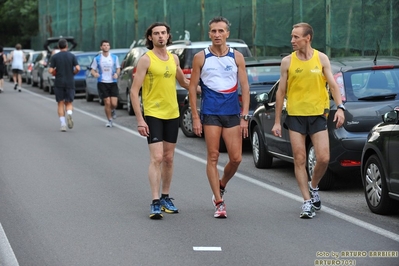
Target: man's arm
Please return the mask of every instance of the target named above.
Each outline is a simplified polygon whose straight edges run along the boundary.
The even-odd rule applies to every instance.
[[[341,93],[339,87],[334,78],[332,74],[330,62],[326,54],[320,52],[319,55],[320,60],[323,67],[323,73],[327,80],[331,94],[333,98],[336,105],[337,106],[341,105],[342,104],[342,100]],[[344,111],[341,109],[337,109],[337,111],[334,116],[334,120],[332,121],[336,122],[336,127],[338,128],[342,126],[345,120]]]
[[[134,75],[133,83],[131,87],[130,94],[130,96],[135,115],[138,123],[138,127],[146,127],[147,125],[142,115],[140,106],[139,93],[145,78],[145,76],[150,65],[150,60],[149,56],[145,54],[140,58],[136,68],[137,69],[135,74]],[[147,130],[147,134],[149,133]]]
[[[201,136],[202,132],[202,127],[199,115],[197,109],[197,89],[200,77],[201,72],[201,68],[203,64],[205,59],[204,55],[204,51],[200,51],[194,56],[192,64],[192,69],[189,87],[189,98],[192,116],[193,122],[193,130],[196,135]]]
[[[91,67],[90,72],[92,76],[97,78],[99,77],[99,73],[97,71],[97,60],[96,62],[97,55],[93,60],[90,67],[90,69]]]
[[[280,79],[278,89],[276,94],[275,113],[275,123],[272,129],[272,132],[275,136],[282,137],[281,126],[281,115],[287,88],[288,71],[291,60],[291,55],[290,55],[283,58],[280,67]]]
[[[250,93],[248,81],[248,78],[245,65],[245,61],[243,56],[240,52],[236,51],[234,51],[235,55],[235,57],[238,69],[238,79],[240,83],[242,96],[242,115],[247,115],[249,111],[250,97]]]
[[[178,55],[173,54],[174,59],[176,63],[176,78],[180,85],[182,87],[188,90],[190,81],[185,77],[183,71],[181,69],[179,60],[177,56]]]

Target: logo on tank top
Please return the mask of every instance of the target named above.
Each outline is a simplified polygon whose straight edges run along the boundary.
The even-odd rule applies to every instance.
[[[300,74],[298,73],[302,73],[303,69],[297,68],[295,71],[295,73]]]
[[[232,71],[233,67],[230,65],[229,66],[225,66],[227,67],[223,70],[228,71]]]
[[[319,66],[315,66],[315,68],[310,70],[312,73],[316,73],[317,74],[321,73],[321,70],[317,67]]]
[[[164,76],[165,78],[169,78],[173,75],[169,73],[169,69],[170,68],[166,67],[166,71],[165,71]]]

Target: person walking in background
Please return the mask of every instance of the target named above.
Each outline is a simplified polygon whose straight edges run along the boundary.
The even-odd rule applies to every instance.
[[[138,131],[142,136],[146,136],[150,153],[150,162],[148,174],[152,196],[152,201],[150,215],[150,219],[159,219],[163,218],[162,211],[169,213],[178,213],[178,211],[169,195],[170,188],[173,174],[173,162],[179,127],[179,109],[177,101],[176,86],[176,78],[182,87],[188,88],[189,82],[184,76],[177,56],[167,51],[166,46],[171,43],[170,27],[166,23],[158,22],[151,25],[147,30],[145,35],[146,41],[146,45],[149,51],[140,58],[134,80],[131,89],[131,98],[138,125]],[[139,94],[140,88],[142,91],[142,98],[144,110],[144,118],[140,106]],[[159,194],[161,190],[161,198]]]
[[[229,21],[223,17],[216,17],[209,22],[209,37],[213,44],[194,56],[189,89],[189,96],[193,122],[193,129],[196,135],[201,136],[203,128],[207,149],[207,163],[206,170],[210,186],[213,193],[212,200],[215,209],[214,218],[227,218],[226,208],[223,197],[226,185],[235,174],[242,159],[242,138],[248,137],[248,115],[250,96],[244,58],[241,53],[229,47],[226,43],[230,33],[229,29],[230,25]],[[217,167],[219,156],[219,145],[222,136],[227,148],[229,160],[224,169],[221,180]],[[198,113],[196,104],[197,96],[196,85],[200,82],[202,94],[201,118]],[[237,91],[239,81],[242,91],[242,110],[241,112]]]
[[[5,64],[7,60],[5,55],[3,51],[3,47],[1,45],[0,47],[0,93],[4,91],[4,81],[3,77],[5,72]]]
[[[65,109],[67,114],[67,124],[69,129],[72,129],[74,124],[72,117],[73,111],[73,102],[75,95],[75,86],[74,75],[80,71],[80,67],[74,54],[70,53],[68,50],[68,43],[65,39],[61,39],[58,41],[58,45],[61,51],[51,57],[50,66],[48,70],[49,73],[55,76],[54,89],[55,98],[58,105],[58,114],[60,119],[61,125],[61,131],[66,132]]]
[[[102,53],[96,56],[93,61],[91,67],[91,73],[93,76],[98,78],[98,89],[99,97],[103,100],[104,104],[104,108],[105,114],[108,120],[105,127],[113,127],[112,119],[116,119],[116,113],[115,109],[117,105],[118,101],[118,92],[117,79],[120,73],[120,66],[119,61],[117,56],[109,52],[110,48],[110,43],[106,40],[102,40],[100,47]]]
[[[21,44],[17,44],[15,48],[17,48],[15,50],[10,53],[10,57],[9,61],[11,62],[11,67],[13,75],[14,86],[14,90],[19,90],[17,91],[21,92],[22,79],[23,67],[23,63],[27,61],[26,60],[24,53],[23,53]]]
[[[300,218],[313,218],[316,210],[321,210],[321,201],[318,192],[318,185],[328,167],[329,159],[329,139],[327,129],[327,120],[329,112],[329,95],[326,86],[326,81],[338,109],[334,116],[337,128],[343,126],[345,108],[342,103],[340,91],[333,77],[329,59],[325,54],[312,48],[313,30],[309,24],[305,23],[294,24],[291,36],[291,42],[294,52],[282,59],[280,81],[276,97],[275,123],[272,129],[273,136],[282,137],[281,128],[281,114],[285,96],[287,100],[286,105],[287,116],[283,126],[288,128],[294,160],[295,174],[300,190],[304,199]],[[309,135],[314,146],[317,160],[310,183],[306,170],[306,135]]]

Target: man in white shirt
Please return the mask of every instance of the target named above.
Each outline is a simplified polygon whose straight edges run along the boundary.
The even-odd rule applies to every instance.
[[[23,71],[23,64],[26,60],[24,53],[23,53],[21,44],[17,44],[16,46],[16,50],[15,50],[10,53],[10,57],[9,61],[11,62],[11,67],[13,75],[14,86],[14,90],[18,89],[19,93],[21,90],[22,79],[21,75]]]
[[[105,127],[113,127],[112,119],[116,118],[115,108],[116,108],[118,101],[118,94],[117,79],[120,73],[120,66],[119,61],[117,56],[109,52],[110,48],[110,43],[106,40],[102,40],[100,47],[102,53],[96,56],[93,61],[91,67],[91,73],[93,76],[98,78],[98,89],[99,97],[103,100],[105,113],[108,120]]]

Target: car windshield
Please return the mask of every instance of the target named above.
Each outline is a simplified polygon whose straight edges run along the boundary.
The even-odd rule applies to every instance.
[[[92,61],[95,56],[94,54],[92,55],[82,55],[76,56],[77,58],[78,64],[82,67],[86,67],[90,65]]]
[[[280,75],[280,66],[247,66],[246,68],[248,77],[248,81],[250,85],[266,85],[270,84],[272,85],[279,79]]]
[[[399,69],[391,68],[392,69],[368,70],[348,72],[344,72],[344,78],[345,90],[343,98],[346,98],[346,101],[359,101],[376,100],[395,99],[399,99]]]

